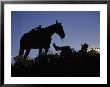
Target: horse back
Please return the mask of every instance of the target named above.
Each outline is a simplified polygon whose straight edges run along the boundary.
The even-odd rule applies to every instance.
[[[35,30],[31,31],[27,33],[26,33],[21,37],[20,44],[24,46],[24,48],[34,48],[32,49],[44,48],[49,47],[51,42],[51,37],[47,36],[49,35],[44,31],[40,32],[42,31],[38,31]]]

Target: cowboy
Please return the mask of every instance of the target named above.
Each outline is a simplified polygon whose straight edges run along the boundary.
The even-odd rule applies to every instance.
[[[41,25],[40,24],[37,28],[37,29],[41,29]]]

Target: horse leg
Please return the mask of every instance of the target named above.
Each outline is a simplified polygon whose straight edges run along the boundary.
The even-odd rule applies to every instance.
[[[26,59],[30,52],[30,49],[26,49],[26,51],[24,57]]]
[[[42,51],[42,49],[39,49],[39,57],[41,55]]]
[[[22,48],[20,48],[19,53],[19,55],[23,55],[24,51],[24,49]]]
[[[45,48],[45,56],[46,56],[49,49],[50,48]]]

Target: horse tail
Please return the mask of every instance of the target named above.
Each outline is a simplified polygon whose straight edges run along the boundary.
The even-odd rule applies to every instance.
[[[19,55],[23,55],[24,54],[24,50],[22,40],[20,40],[20,44]]]

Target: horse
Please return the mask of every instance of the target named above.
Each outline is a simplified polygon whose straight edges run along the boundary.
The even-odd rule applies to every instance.
[[[55,45],[55,43],[53,43],[53,47],[54,47],[56,51],[61,51],[60,55],[61,57],[68,56],[72,54],[72,48],[71,50],[70,46],[64,46],[60,47]]]
[[[51,38],[54,33],[58,34],[62,40],[65,36],[65,35],[62,24],[57,22],[57,21],[56,19],[56,23],[47,27],[36,30],[28,31],[30,32],[26,33],[21,37],[20,42],[20,46],[19,55],[24,55],[24,58],[28,58],[27,57],[29,54],[31,49],[39,49],[39,57],[41,55],[42,51],[43,48],[45,50],[44,54],[47,55],[47,53],[50,47],[50,45],[52,38]],[[25,54],[24,54],[24,50],[26,50]]]

